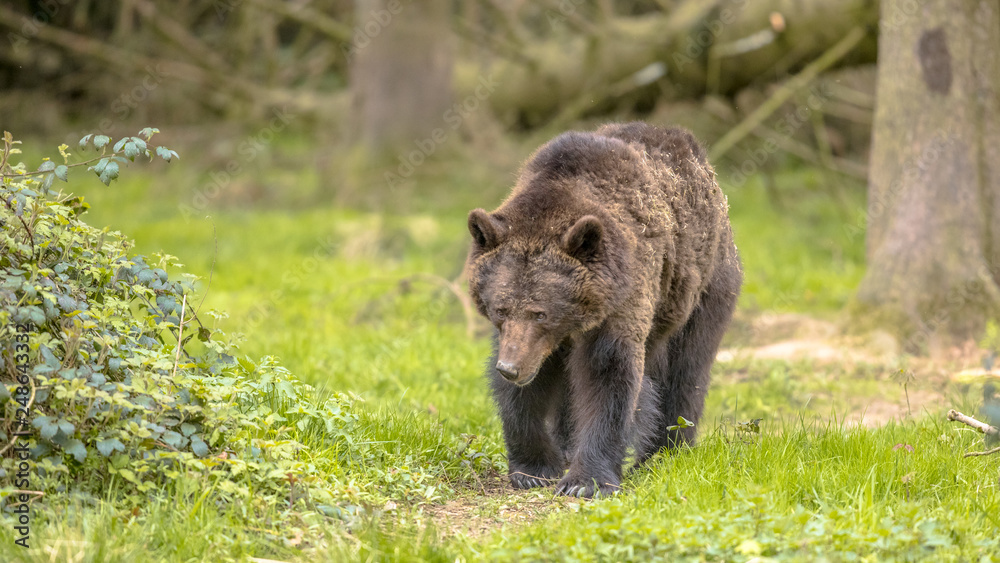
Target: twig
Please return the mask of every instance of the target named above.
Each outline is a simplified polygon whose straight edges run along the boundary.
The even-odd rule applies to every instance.
[[[766,101],[712,146],[710,150],[710,160],[715,161],[727,153],[731,148],[754,130],[759,125],[777,110],[798,91],[807,85],[821,73],[849,53],[866,35],[865,29],[857,25],[845,37],[783,85]]]
[[[576,9],[566,10],[562,7],[562,2],[555,0],[543,0],[541,3],[551,11],[556,13],[568,22],[573,29],[580,33],[590,36],[596,36],[601,34],[602,29],[578,14]]]
[[[951,421],[956,421],[967,425],[985,434],[996,438],[1000,438],[1000,429],[997,428],[966,415],[953,409],[950,409],[947,414],[947,419]]]
[[[947,412],[947,420],[960,422],[973,428],[982,433],[995,438],[1000,438],[1000,429],[983,422],[952,409]],[[978,452],[966,452],[963,457],[970,457],[990,455],[1000,452],[1000,446],[989,450]]]
[[[213,229],[214,249],[212,265],[211,265],[208,283],[202,298],[195,311],[195,316],[196,316],[203,304],[211,287],[218,251],[218,241],[216,227],[214,220],[212,223]]]
[[[150,72],[150,67],[171,78],[201,84],[212,84],[231,98],[248,100],[259,105],[291,105],[302,111],[317,111],[329,105],[329,99],[321,99],[290,89],[273,89],[261,86],[255,82],[234,74],[223,76],[208,71],[200,66],[182,61],[152,57],[129,51],[87,36],[48,25],[37,26],[36,38],[40,40],[60,47],[76,55],[96,59],[115,69],[130,69],[137,72]],[[17,33],[22,22],[30,20],[30,18],[0,3],[0,27],[6,27]]]
[[[295,4],[284,0],[250,0],[250,2],[260,8],[285,17],[298,23],[316,30],[334,40],[346,43],[352,42],[352,28],[318,11],[310,8],[300,3]]]
[[[20,173],[4,173],[0,174],[0,177],[7,178],[20,178],[51,173],[54,172],[51,170],[36,170],[36,171]],[[71,168],[83,166],[99,160],[103,158],[110,158],[121,155],[121,152],[113,152],[109,155],[105,155],[102,151],[102,154],[91,159],[75,163],[64,165],[68,168]]]
[[[8,198],[4,197],[3,200],[5,204],[15,217],[17,217],[25,230],[25,235],[30,243],[32,251],[31,254],[33,259],[35,257],[36,251],[33,239],[33,235],[31,229],[29,228],[22,215],[18,214],[11,204]],[[21,257],[19,251],[17,256]]]
[[[184,317],[186,310],[186,292],[182,298],[182,308],[178,328],[177,347],[175,353],[175,361],[171,378],[172,382],[176,374],[177,369],[179,362],[180,352],[183,346],[183,340],[182,340],[184,321]]]
[[[772,142],[781,150],[818,165],[824,165],[814,149],[774,130],[764,125],[760,125],[753,130],[753,135],[763,140]],[[867,179],[867,166],[844,158],[834,156],[829,164],[830,169],[835,172],[863,180]]]
[[[979,452],[969,452],[965,453],[963,457],[970,457],[991,455],[1000,452],[1000,447],[997,447],[990,450],[983,451]]]
[[[190,60],[199,62],[210,68],[213,73],[224,73],[229,74],[231,70],[225,61],[210,48],[205,45],[182,25],[170,17],[168,13],[162,12],[149,0],[135,0],[135,9],[146,23],[152,26],[171,41],[187,55]]]

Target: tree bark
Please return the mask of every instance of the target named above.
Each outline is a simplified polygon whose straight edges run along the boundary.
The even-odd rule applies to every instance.
[[[898,332],[909,351],[934,351],[935,345],[978,335],[986,319],[1000,312],[1000,107],[1000,8],[995,0],[957,0],[917,3],[907,0],[882,0],[877,89],[869,183],[867,246],[868,270],[856,297],[867,318]]]
[[[454,58],[450,35],[450,3],[444,0],[429,0],[417,2],[404,2],[400,0],[358,0],[357,25],[347,56],[352,57],[351,86],[359,139],[373,149],[381,150],[427,136],[433,129],[442,126],[444,113],[451,104],[452,71]]]

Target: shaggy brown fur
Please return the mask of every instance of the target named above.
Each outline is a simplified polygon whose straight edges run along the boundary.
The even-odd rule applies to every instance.
[[[474,209],[468,219],[473,242],[468,261],[471,294],[478,308],[498,328],[489,373],[503,425],[512,485],[524,489],[559,479],[558,493],[585,496],[618,490],[627,446],[633,445],[640,464],[659,449],[693,441],[695,429],[665,430],[682,416],[697,424],[703,409],[710,367],[735,305],[743,278],[728,219],[728,206],[701,147],[687,130],[658,128],[643,123],[609,124],[592,133],[566,132],[539,149],[526,164],[511,195],[494,213]]]

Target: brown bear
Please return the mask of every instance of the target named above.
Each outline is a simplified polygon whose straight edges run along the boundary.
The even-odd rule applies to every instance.
[[[467,263],[470,291],[478,310],[496,326],[493,354],[488,371],[503,427],[512,486],[519,488],[539,487],[559,479],[556,493],[586,497],[618,491],[628,446],[633,446],[637,466],[660,449],[694,441],[695,428],[670,428],[682,416],[696,424],[702,414],[712,363],[735,306],[742,282],[742,272],[728,217],[728,206],[703,149],[688,131],[634,123],[604,125],[595,132],[565,132],[536,151],[521,171],[511,195],[492,214],[478,208],[469,214],[468,224],[473,240]]]

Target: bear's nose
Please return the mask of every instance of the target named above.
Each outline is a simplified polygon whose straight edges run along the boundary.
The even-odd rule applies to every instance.
[[[506,379],[510,381],[514,381],[518,378],[519,368],[512,364],[501,360],[497,362],[496,367],[497,371]]]

